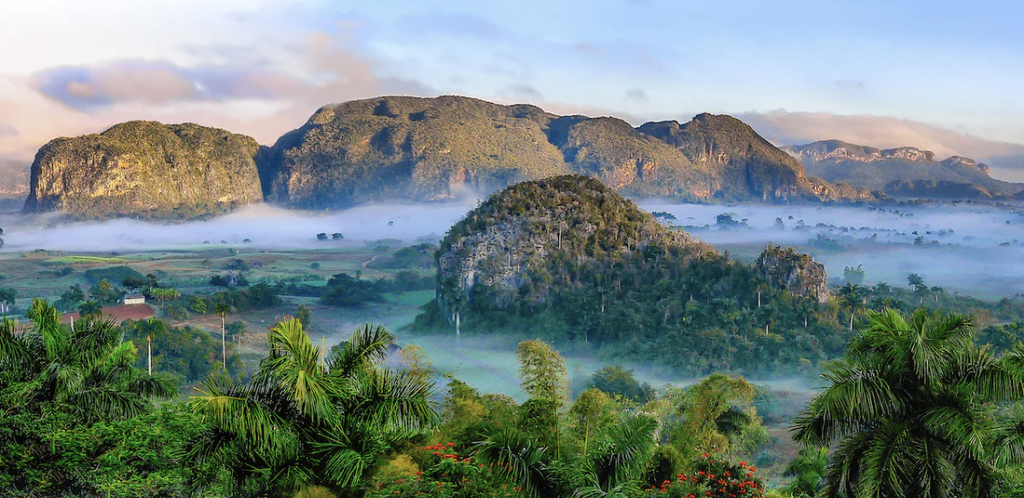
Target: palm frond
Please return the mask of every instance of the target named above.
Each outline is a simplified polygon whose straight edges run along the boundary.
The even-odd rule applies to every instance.
[[[189,407],[192,412],[218,429],[231,433],[262,447],[268,447],[280,442],[289,429],[289,424],[273,411],[267,409],[259,403],[249,397],[225,395],[212,390],[204,395],[190,398]]]
[[[372,365],[381,365],[386,361],[388,353],[388,346],[394,342],[395,336],[382,325],[373,326],[369,324],[365,324],[355,330],[348,342],[346,342],[340,350],[329,355],[326,361],[329,370],[345,377],[353,375],[355,371]]]
[[[348,449],[334,453],[327,461],[325,468],[326,475],[324,477],[333,484],[339,487],[345,488],[353,486],[358,483],[369,466],[369,462],[359,452]]]
[[[501,474],[521,487],[525,495],[532,498],[540,496],[542,486],[545,481],[547,449],[539,445],[536,440],[515,429],[505,428],[492,433],[484,440],[475,445],[474,454],[476,458],[495,464]]]
[[[358,405],[348,407],[351,411],[369,419],[382,426],[413,430],[421,429],[432,426],[438,422],[437,386],[433,381],[405,370],[396,371],[388,369],[370,371],[360,377],[356,385],[358,393]]]
[[[807,410],[796,419],[793,429],[795,439],[804,443],[827,447],[835,439],[856,431],[882,417],[890,416],[903,410],[904,401],[894,392],[879,366],[873,366],[863,360],[857,364],[841,361],[831,363],[822,377],[831,383],[829,388],[815,396]]]
[[[638,482],[649,464],[657,446],[654,436],[659,424],[655,418],[644,414],[626,414],[620,418],[619,423],[608,427],[606,436],[608,444],[603,452],[600,463],[595,462],[595,467],[603,467],[604,473],[610,474],[612,487],[629,482]]]
[[[1024,418],[1018,414],[999,422],[993,431],[993,445],[995,449],[995,465],[1001,468],[1007,468],[1011,466],[1018,466],[1024,464]]]
[[[117,388],[107,387],[83,389],[72,394],[64,401],[69,405],[78,409],[85,417],[90,422],[101,420],[114,420],[130,418],[144,414],[149,406],[148,401],[144,398]]]

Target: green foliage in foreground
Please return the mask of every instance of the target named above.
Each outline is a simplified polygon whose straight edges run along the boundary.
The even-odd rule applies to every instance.
[[[188,484],[196,472],[184,459],[186,443],[200,430],[201,421],[184,410],[182,405],[164,405],[160,410],[131,418],[83,424],[72,414],[58,410],[50,410],[42,417],[25,413],[0,417],[0,442],[5,456],[0,461],[0,493],[7,497],[30,496],[107,496],[125,498],[144,496],[189,496]]]
[[[150,376],[134,366],[139,358],[134,344],[120,340],[120,330],[107,320],[79,320],[74,330],[60,322],[60,313],[45,301],[35,300],[29,312],[30,328],[5,319],[0,324],[0,450],[0,491],[6,496],[74,496],[117,492],[119,496],[131,496],[137,487],[181,486],[182,465],[173,454],[160,454],[162,447],[173,453],[173,445],[162,444],[160,432],[152,429],[166,423],[172,424],[170,439],[186,437],[178,423],[162,419],[139,419],[150,414],[152,397],[170,398],[175,391],[173,382],[167,378]],[[145,426],[150,434],[137,438],[122,431]]]
[[[325,358],[319,346],[313,344],[296,318],[276,324],[269,336],[269,352],[250,383],[235,384],[221,380],[204,383],[202,396],[191,398],[189,405],[191,411],[209,424],[188,450],[190,461],[219,466],[228,474],[227,487],[233,496],[285,496],[318,484],[339,492],[354,489],[371,470],[377,459],[436,421],[433,384],[425,378],[405,371],[395,372],[383,368],[393,336],[384,327],[360,327],[343,347],[333,349]]]
[[[998,359],[987,349],[976,346],[971,317],[958,314],[929,314],[921,309],[910,316],[891,310],[870,313],[868,325],[853,341],[845,357],[829,366],[824,376],[830,387],[815,398],[806,412],[796,421],[794,437],[801,442],[822,446],[840,443],[828,468],[825,497],[898,496],[929,497],[991,497],[999,483],[997,469],[1020,465],[1024,455],[1024,422],[1005,417],[1001,410],[1007,402],[1019,402],[1024,396],[1024,347],[1018,346]]]
[[[394,338],[384,327],[361,326],[347,341],[325,352],[311,341],[297,318],[276,324],[269,335],[269,350],[250,382],[233,382],[216,369],[187,407],[168,403],[155,408],[150,399],[172,395],[173,384],[139,369],[137,348],[109,321],[82,320],[72,332],[52,306],[37,300],[29,311],[30,327],[7,321],[0,323],[0,496],[92,496],[303,496],[381,498],[392,496],[577,498],[588,497],[643,497],[780,498],[784,496],[953,498],[1016,497],[1024,483],[1024,419],[1019,402],[1024,398],[1024,346],[1017,344],[1000,356],[977,344],[971,318],[960,314],[865,312],[869,325],[857,334],[844,358],[828,365],[825,388],[796,423],[795,438],[809,444],[786,469],[792,478],[782,491],[768,489],[746,457],[762,451],[767,436],[756,407],[758,391],[742,378],[715,373],[690,386],[654,392],[641,388],[626,369],[605,368],[593,377],[613,394],[591,386],[574,400],[569,398],[564,360],[549,344],[538,340],[523,341],[517,351],[522,386],[531,398],[520,404],[506,396],[482,393],[450,377],[441,411],[430,365],[414,345],[406,347],[398,366],[387,357]],[[126,330],[156,333],[134,322]]]

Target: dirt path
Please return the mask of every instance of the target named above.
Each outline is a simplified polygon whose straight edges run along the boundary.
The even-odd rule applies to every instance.
[[[362,263],[361,265],[364,270],[367,269],[367,265],[375,261],[379,256],[380,255],[375,254],[372,258]]]

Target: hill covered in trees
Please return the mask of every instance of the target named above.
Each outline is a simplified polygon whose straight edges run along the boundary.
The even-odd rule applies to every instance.
[[[236,206],[262,201],[255,158],[260,148],[253,138],[193,124],[167,125],[154,122],[134,121],[117,125],[100,134],[55,139],[39,149],[31,169],[31,190],[24,209],[28,212],[59,211],[80,218],[132,217],[186,219],[225,212]]]
[[[598,181],[584,176],[568,175],[517,184],[493,196],[452,227],[437,251],[438,298],[417,318],[416,327],[453,330],[457,333],[512,332],[541,337],[559,344],[585,344],[639,360],[659,362],[681,373],[704,374],[715,370],[740,371],[750,374],[802,369],[841,353],[846,337],[829,302],[824,268],[806,256],[781,247],[768,247],[754,266],[734,260],[679,230],[670,229]]]

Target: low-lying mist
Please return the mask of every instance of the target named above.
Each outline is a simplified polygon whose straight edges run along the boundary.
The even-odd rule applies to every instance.
[[[677,204],[660,201],[643,201],[639,204],[649,211],[670,213],[677,218],[670,221],[704,240],[745,259],[756,257],[766,243],[795,246],[825,265],[831,279],[841,278],[845,267],[863,266],[867,285],[883,281],[898,286],[906,286],[909,273],[921,274],[927,284],[986,298],[998,298],[1024,293],[1024,246],[1024,212],[1017,206],[958,203],[938,203],[877,207],[825,206],[703,205]],[[718,216],[727,214],[732,221],[719,222]]]
[[[845,267],[863,266],[866,285],[884,281],[894,285],[905,285],[908,273],[919,273],[927,284],[987,298],[997,298],[1024,293],[1024,252],[1024,213],[1015,206],[968,203],[938,203],[876,207],[824,206],[700,205],[647,200],[638,203],[648,211],[671,213],[673,224],[743,259],[753,259],[767,243],[795,246],[825,265],[831,278],[841,278]],[[0,215],[5,244],[0,251],[21,252],[37,249],[92,252],[157,250],[223,246],[268,249],[328,249],[364,246],[367,242],[390,238],[385,245],[412,244],[441,238],[451,225],[476,205],[476,199],[459,202],[416,204],[373,204],[340,211],[309,212],[256,204],[210,220],[181,223],[140,221],[125,219],[97,222],[68,222],[55,215]],[[718,216],[725,214],[731,219],[719,224]],[[333,233],[339,233],[345,238],[331,241]],[[317,241],[322,232],[329,240]]]
[[[121,219],[98,222],[65,222],[55,215],[0,215],[0,225],[4,230],[5,245],[0,251],[30,251],[36,249],[76,251],[114,251],[189,248],[206,245],[249,246],[264,249],[324,249],[359,246],[381,239],[400,239],[405,244],[415,244],[420,237],[435,239],[444,235],[448,228],[474,206],[475,200],[455,203],[366,205],[340,211],[309,212],[279,208],[264,204],[249,206],[228,214],[205,221],[179,222],[150,222],[127,219]],[[333,233],[340,233],[344,238],[340,240],[330,240]],[[327,234],[328,241],[316,240],[319,233]]]

